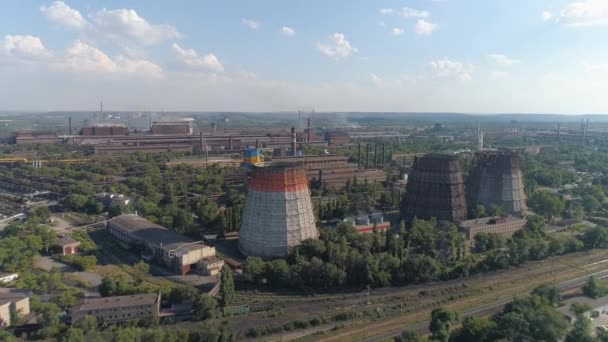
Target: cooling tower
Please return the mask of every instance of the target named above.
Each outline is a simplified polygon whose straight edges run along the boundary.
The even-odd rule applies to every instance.
[[[285,257],[292,247],[300,245],[303,240],[317,238],[319,234],[315,222],[306,171],[301,163],[274,162],[258,164],[253,166],[248,186],[248,192],[240,232],[239,250],[245,255],[250,256],[269,257]]]
[[[492,152],[477,153],[476,158],[475,165],[470,174],[468,183],[469,195],[469,202],[472,208],[477,205],[480,204],[487,208],[495,205],[501,207],[508,213],[517,214],[521,213],[527,209],[521,165],[521,161],[518,155],[508,152]]]
[[[403,210],[405,220],[410,223],[414,218],[425,219],[435,218],[439,220],[460,221],[466,218],[467,210],[461,161],[456,156],[448,155],[427,155],[422,157],[416,157],[413,166],[412,171],[408,176],[408,181]]]

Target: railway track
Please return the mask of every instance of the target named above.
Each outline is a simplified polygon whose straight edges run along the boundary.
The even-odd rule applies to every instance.
[[[502,306],[493,305],[497,303],[503,305],[512,300],[513,296],[526,294],[534,288],[544,283],[557,283],[566,290],[581,286],[581,280],[592,274],[596,274],[602,277],[608,277],[608,251],[596,251],[592,254],[567,264],[559,263],[565,257],[557,257],[560,259],[533,263],[529,266],[550,263],[549,267],[543,265],[543,270],[536,273],[528,271],[523,274],[502,281],[494,279],[488,280],[487,285],[469,286],[473,290],[487,290],[480,294],[470,293],[466,296],[457,300],[448,300],[451,295],[444,295],[428,300],[420,301],[409,310],[409,312],[381,322],[367,321],[360,322],[364,327],[353,328],[335,335],[320,339],[326,341],[359,340],[381,341],[384,339],[375,339],[376,336],[383,336],[390,332],[401,332],[404,328],[417,329],[420,325],[424,328],[429,325],[425,318],[429,317],[431,310],[439,306],[445,306],[460,311],[465,317],[469,310],[478,310],[483,313],[482,307],[489,306],[498,311]],[[491,314],[495,311],[487,311],[486,314]]]

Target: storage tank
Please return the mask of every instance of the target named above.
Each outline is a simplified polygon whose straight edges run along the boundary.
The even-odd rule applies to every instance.
[[[319,234],[316,226],[306,172],[302,163],[296,162],[276,162],[272,163],[261,163],[253,166],[248,185],[248,192],[240,230],[239,250],[246,256],[256,256],[268,258],[286,256],[290,249],[301,244],[304,240],[317,238]]]

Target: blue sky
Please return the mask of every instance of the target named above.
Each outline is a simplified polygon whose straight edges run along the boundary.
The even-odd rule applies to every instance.
[[[263,111],[292,111],[301,108],[315,108],[320,111],[436,111],[490,113],[503,112],[526,113],[608,113],[608,102],[604,94],[608,84],[608,46],[604,42],[608,33],[608,0],[491,0],[297,1],[252,0],[242,1],[63,1],[3,0],[0,10],[0,110],[93,110],[102,98],[108,109],[121,110]]]

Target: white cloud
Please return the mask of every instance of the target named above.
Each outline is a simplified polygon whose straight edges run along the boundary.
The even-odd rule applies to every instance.
[[[437,29],[437,25],[429,22],[423,19],[419,19],[415,25],[414,31],[415,29],[416,34],[421,35],[430,35]]]
[[[588,26],[608,24],[608,1],[604,0],[582,0],[569,3],[561,12],[559,21],[568,26]]]
[[[447,58],[437,60],[431,61],[429,64],[433,71],[436,77],[443,78],[454,78],[463,81],[472,81],[472,65],[466,65],[460,62],[456,61],[452,61]]]
[[[397,13],[401,16],[405,18],[426,18],[431,14],[427,11],[423,10],[418,10],[407,7],[404,7]]]
[[[547,11],[543,11],[541,14],[541,18],[543,22],[546,22],[552,19],[553,18],[553,14],[551,12]]]
[[[394,28],[390,31],[391,35],[396,36],[402,35],[404,33],[404,29],[400,28],[396,28],[398,27]]]
[[[245,18],[241,18],[241,23],[251,29],[256,30],[260,27],[261,24],[257,21],[250,19]]]
[[[210,71],[215,72],[223,72],[224,70],[223,65],[215,55],[211,53],[203,56],[199,56],[199,54],[193,49],[185,49],[181,47],[177,44],[173,42],[172,50],[177,58],[184,64],[190,67],[199,68],[204,68]]]
[[[165,24],[152,24],[142,17],[133,9],[121,9],[111,10],[103,9],[93,14],[93,20],[96,25],[96,30],[100,33],[114,40],[121,41],[127,40],[133,42],[145,45],[151,45],[160,43],[173,38],[179,38],[181,35],[175,27]]]
[[[77,40],[73,45],[66,50],[65,58],[55,65],[59,69],[82,74],[110,74],[134,76],[140,76],[152,78],[158,78],[162,77],[162,70],[158,65],[146,60],[131,59],[120,55],[113,59],[103,52],[95,47]]]
[[[294,36],[296,32],[293,28],[287,26],[283,26],[280,30],[281,34],[288,37],[290,36]]]
[[[510,74],[508,72],[502,71],[492,71],[490,75],[490,79],[497,81],[504,80],[506,80],[510,78]]]
[[[508,66],[517,64],[521,63],[521,61],[517,59],[513,59],[506,56],[507,55],[499,54],[490,54],[486,56],[488,59],[497,64],[503,66]]]
[[[6,35],[3,40],[1,45],[3,54],[8,57],[12,57],[24,60],[35,60],[47,58],[52,54],[47,50],[39,37],[28,35]]]
[[[584,71],[587,73],[592,73],[599,72],[603,73],[604,72],[608,72],[608,63],[596,64],[584,63],[583,68],[584,66]]]
[[[62,1],[55,1],[49,6],[41,6],[40,10],[45,16],[48,20],[52,22],[66,27],[72,29],[78,30],[82,29],[87,25],[86,21],[78,10],[73,9]]]
[[[375,86],[379,87],[383,85],[384,83],[383,79],[376,75],[377,74],[371,73],[370,76],[370,82]]]
[[[379,10],[379,13],[383,15],[388,15],[393,13],[395,11],[391,8],[383,8]]]
[[[354,53],[355,53],[359,50],[352,46],[342,33],[335,33],[328,37],[332,44],[326,44],[318,43],[318,48],[320,52],[332,59],[337,60],[347,57]]]

